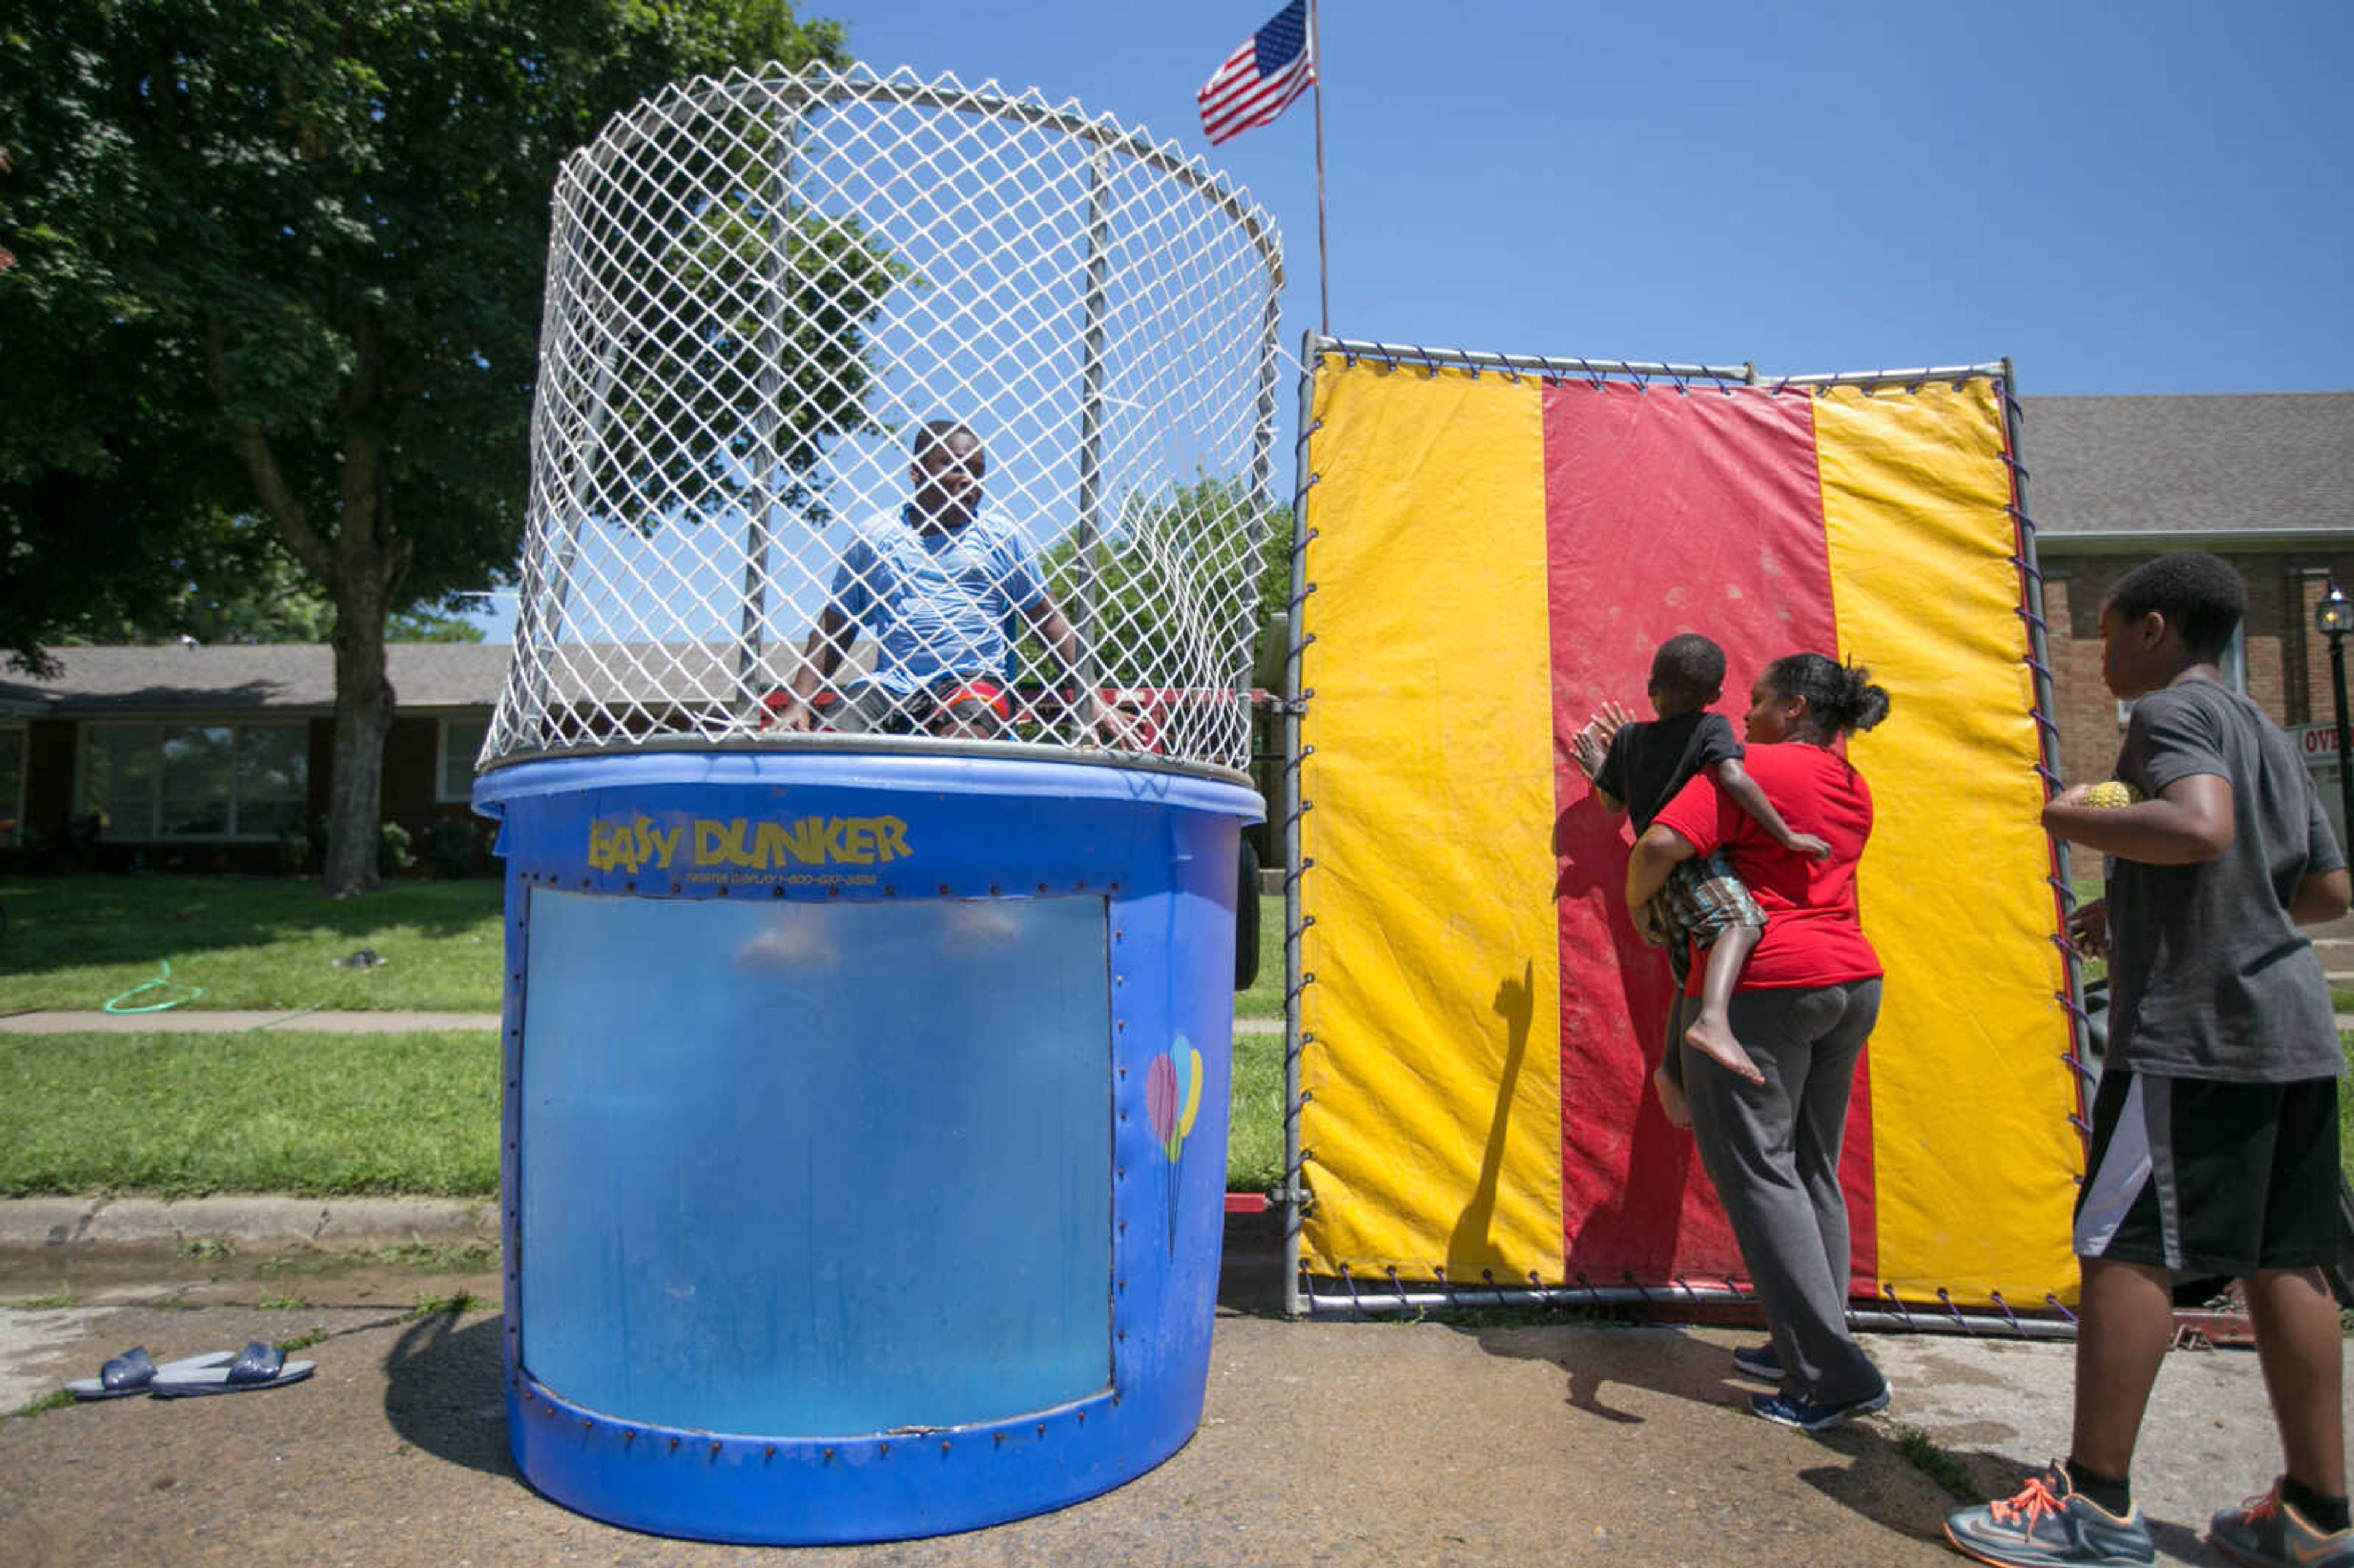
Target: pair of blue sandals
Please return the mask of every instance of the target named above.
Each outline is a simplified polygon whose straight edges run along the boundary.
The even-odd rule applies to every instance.
[[[218,1351],[157,1364],[143,1346],[135,1347],[104,1362],[97,1378],[76,1380],[64,1385],[76,1400],[87,1402],[145,1394],[168,1399],[245,1392],[292,1383],[311,1376],[316,1363],[310,1361],[288,1361],[281,1349],[255,1340],[238,1352]]]

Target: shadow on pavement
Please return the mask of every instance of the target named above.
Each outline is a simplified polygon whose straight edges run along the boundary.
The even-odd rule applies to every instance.
[[[1669,1328],[1625,1327],[1602,1330],[1592,1324],[1531,1323],[1521,1325],[1479,1327],[1469,1330],[1486,1353],[1511,1359],[1550,1361],[1560,1368],[1567,1379],[1567,1404],[1617,1425],[1640,1424],[1645,1417],[1608,1404],[1603,1391],[1611,1383],[1640,1387],[1694,1404],[1728,1406],[1740,1404],[1749,1388],[1728,1381],[1726,1350]]]
[[[415,1322],[402,1334],[387,1357],[385,1410],[387,1421],[404,1441],[422,1453],[489,1474],[514,1476],[506,1438],[500,1319],[494,1312],[466,1322],[451,1312],[439,1312]]]

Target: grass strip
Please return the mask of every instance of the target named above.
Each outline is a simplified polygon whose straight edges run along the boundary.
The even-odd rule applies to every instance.
[[[136,1191],[176,1197],[224,1192],[481,1196],[496,1190],[500,1061],[496,1035],[479,1032],[373,1034],[277,1032],[261,1034],[0,1034],[0,1196]]]
[[[1958,1501],[1969,1504],[1982,1499],[1962,1463],[1921,1429],[1904,1423],[1895,1426],[1898,1451],[1902,1456]]]
[[[484,1197],[497,1190],[500,1051],[496,1035],[486,1032],[352,1034],[276,1031],[257,1034],[0,1034],[0,1196],[143,1192],[171,1198],[236,1192],[327,1197],[356,1194]],[[1255,1192],[1273,1186],[1281,1173],[1281,1037],[1243,1036],[1237,1043],[1227,1186]]]

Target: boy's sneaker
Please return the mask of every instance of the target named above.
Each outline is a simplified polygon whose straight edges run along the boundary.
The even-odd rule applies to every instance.
[[[1778,1384],[1782,1377],[1782,1368],[1773,1344],[1769,1341],[1762,1344],[1737,1348],[1731,1354],[1736,1370],[1740,1374],[1754,1380]]]
[[[1816,1403],[1794,1398],[1779,1393],[1752,1395],[1749,1404],[1754,1413],[1771,1422],[1809,1432],[1819,1432],[1855,1416],[1871,1414],[1885,1408],[1890,1401],[1890,1390],[1885,1382],[1874,1394],[1858,1400],[1840,1403]]]
[[[2016,1497],[1949,1511],[1943,1525],[1947,1541],[1968,1557],[2004,1568],[2059,1568],[2062,1565],[2106,1565],[2110,1568],[2135,1568],[2155,1563],[2153,1540],[2137,1507],[2121,1519],[2073,1491],[2064,1467],[2056,1460],[2047,1470],[2029,1478]]]
[[[2211,1538],[2219,1548],[2237,1561],[2261,1568],[2354,1568],[2354,1529],[2325,1535],[2292,1506],[2282,1501],[2278,1482],[2270,1492],[2214,1514],[2211,1520]]]

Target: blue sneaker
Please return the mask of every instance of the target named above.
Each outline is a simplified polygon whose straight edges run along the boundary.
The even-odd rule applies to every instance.
[[[2277,1482],[2272,1491],[2211,1516],[2210,1535],[2214,1544],[2233,1559],[2258,1568],[2354,1568],[2354,1529],[2326,1535],[2282,1499]]]
[[[2137,1506],[2126,1518],[2115,1517],[2073,1490],[2063,1466],[2056,1461],[2047,1470],[2029,1478],[2015,1497],[1950,1511],[1943,1523],[1947,1541],[1966,1555],[2000,1568],[2061,1568],[2064,1565],[2094,1565],[2098,1568],[2136,1568],[2155,1563],[2154,1543]]]
[[[1773,1423],[1809,1432],[1820,1431],[1855,1416],[1871,1414],[1885,1408],[1890,1401],[1890,1389],[1884,1382],[1876,1393],[1862,1399],[1840,1403],[1819,1403],[1797,1399],[1779,1393],[1752,1395],[1749,1403],[1753,1413]]]
[[[1731,1354],[1737,1373],[1748,1378],[1778,1385],[1782,1379],[1782,1368],[1774,1346],[1770,1341],[1763,1344],[1736,1348]]]

